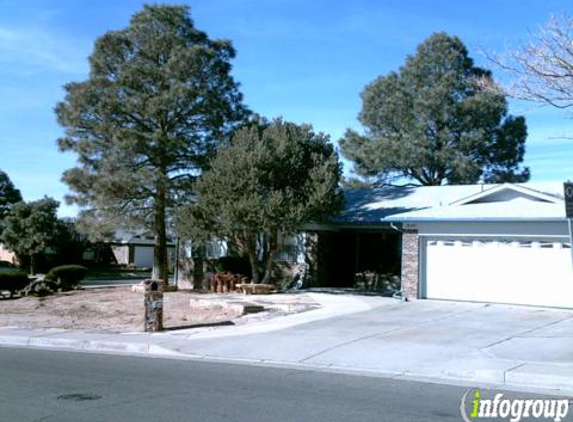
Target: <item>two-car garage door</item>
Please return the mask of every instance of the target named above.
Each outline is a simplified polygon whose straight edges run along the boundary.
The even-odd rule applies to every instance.
[[[425,240],[423,245],[424,255],[423,287],[422,294],[425,298],[536,305],[562,307],[573,307],[573,274],[569,244],[562,240],[504,239],[431,238]]]

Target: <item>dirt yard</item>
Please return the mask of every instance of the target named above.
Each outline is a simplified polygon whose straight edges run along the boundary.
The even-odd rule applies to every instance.
[[[30,297],[15,299],[0,299],[0,327],[53,328],[93,330],[101,330],[117,332],[143,331],[143,294],[132,292],[129,287],[119,287],[117,288],[92,289],[61,293],[43,298]],[[215,324],[231,320],[240,316],[235,310],[218,307],[191,310],[190,299],[195,296],[188,292],[164,293],[164,325],[167,329],[189,327],[204,324]]]

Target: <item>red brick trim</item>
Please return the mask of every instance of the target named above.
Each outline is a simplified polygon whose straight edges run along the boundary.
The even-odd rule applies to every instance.
[[[411,300],[419,298],[419,236],[417,230],[407,229],[403,231],[402,238],[402,259],[401,282],[402,293],[406,299]]]

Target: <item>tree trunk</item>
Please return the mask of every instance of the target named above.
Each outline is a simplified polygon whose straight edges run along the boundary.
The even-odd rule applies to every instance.
[[[168,262],[166,224],[166,194],[165,181],[163,180],[159,180],[157,188],[157,192],[155,200],[155,214],[154,229],[155,233],[154,256],[154,263],[152,275],[152,278],[162,280],[166,285],[168,282]]]
[[[193,267],[192,271],[193,275],[193,290],[203,290],[204,287],[208,288],[208,286],[203,286],[204,272],[204,262],[205,252],[203,243],[196,242],[192,242],[192,263]]]
[[[33,255],[30,255],[30,275],[33,276],[35,275],[36,266],[35,259],[35,254],[31,254]]]
[[[245,237],[242,242],[248,256],[252,275],[251,282],[255,284],[259,284],[259,278],[258,260],[256,246],[256,235],[250,232],[244,234]]]
[[[262,282],[264,284],[270,284],[272,276],[272,267],[275,255],[278,249],[278,232],[276,229],[272,229],[269,233],[267,243],[268,243],[266,260],[265,263],[265,269],[264,276]]]

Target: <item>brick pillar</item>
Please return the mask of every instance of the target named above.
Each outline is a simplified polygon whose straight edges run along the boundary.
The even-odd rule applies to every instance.
[[[408,300],[417,299],[418,297],[419,275],[419,238],[417,230],[407,229],[403,231],[402,238],[402,259],[401,282],[401,286],[403,294]]]

